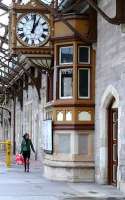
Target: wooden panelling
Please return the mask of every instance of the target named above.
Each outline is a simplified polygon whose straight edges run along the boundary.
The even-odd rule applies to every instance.
[[[86,34],[85,35],[88,33],[89,27],[89,21],[84,19],[71,19],[67,20],[74,28],[82,34]],[[55,21],[54,30],[54,37],[58,37],[69,36],[71,36],[75,34],[61,21],[57,21],[56,23]]]
[[[94,130],[94,124],[72,124],[74,125],[68,124],[53,124],[53,130]]]

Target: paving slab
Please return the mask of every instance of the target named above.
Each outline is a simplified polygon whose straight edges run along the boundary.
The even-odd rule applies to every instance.
[[[90,183],[76,183],[60,182],[47,180],[43,175],[42,170],[42,163],[33,161],[32,163],[31,161],[31,169],[30,173],[25,173],[23,169],[23,166],[20,166],[13,164],[11,168],[7,169],[5,165],[0,165],[0,200],[121,200],[125,199],[125,195],[118,190],[115,188],[117,187],[99,185]]]
[[[64,200],[124,200],[125,198],[117,198],[113,197],[112,199],[112,197],[108,198],[104,198],[90,197],[79,197],[77,198],[73,198],[69,199],[71,198],[67,198]]]

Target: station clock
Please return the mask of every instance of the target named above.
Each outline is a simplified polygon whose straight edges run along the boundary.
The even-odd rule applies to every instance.
[[[13,1],[12,5],[10,8],[10,13],[9,20],[10,18],[9,29],[9,37],[10,55],[26,54],[31,55],[46,55],[51,54],[52,50],[52,43],[51,38],[54,34],[53,21],[54,20],[50,9],[42,1],[38,0],[31,0],[24,4],[21,4],[17,1]]]
[[[17,39],[24,45],[31,47],[38,47],[42,46],[48,41],[50,34],[50,27],[49,22],[46,16],[40,14],[36,12],[32,12],[25,14],[20,17],[17,23],[16,27],[16,31]]]

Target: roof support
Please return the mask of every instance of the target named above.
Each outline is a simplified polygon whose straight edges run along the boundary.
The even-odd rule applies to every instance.
[[[34,78],[32,76],[29,71],[27,71],[23,65],[23,62],[21,66],[21,67],[23,70],[27,75],[27,76],[31,78],[31,81],[32,83],[36,88],[39,98],[40,101],[41,99],[40,92],[36,82]]]
[[[12,78],[14,78],[14,76],[13,76],[9,73],[5,71],[0,69],[0,72],[4,73],[5,75],[11,79]]]
[[[3,4],[4,3],[0,2],[0,8],[6,11],[8,11],[9,10],[7,5]]]
[[[4,76],[4,78],[0,76],[0,82],[4,84],[2,85],[10,85],[10,81],[6,78]]]
[[[2,106],[0,106],[0,110],[1,109],[8,111],[11,116],[11,111],[7,108]]]
[[[58,9],[53,8],[46,4],[43,5],[51,12],[52,16],[57,17],[66,25],[67,25],[72,32],[83,41],[88,43],[89,42],[90,42],[89,38],[83,35],[76,30],[67,20],[68,19],[65,19],[63,14],[58,11]]]
[[[22,75],[19,74],[19,70],[15,70],[17,69],[11,67],[8,65],[7,65],[0,60],[0,64],[4,67],[10,70],[10,71],[11,72],[11,71],[14,72],[13,79],[17,76],[22,80],[24,80],[22,76]],[[12,76],[10,72],[9,74],[8,72],[8,75],[11,75]],[[11,80],[10,83],[12,80],[11,78]],[[20,69],[21,71],[21,68]]]
[[[116,0],[116,16],[114,18],[110,18],[106,13],[105,15],[105,12],[98,7],[97,3],[93,0],[84,0],[94,9],[107,21],[112,24],[119,25],[125,23],[125,0]]]
[[[78,2],[79,4],[81,0],[76,0],[76,2],[69,7],[65,8],[64,8],[62,13],[66,13],[68,11],[72,9],[76,6],[77,6]]]

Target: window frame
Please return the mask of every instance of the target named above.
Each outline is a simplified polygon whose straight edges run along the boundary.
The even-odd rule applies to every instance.
[[[89,81],[91,81],[90,76],[91,76],[90,69],[91,68],[79,68],[78,71],[78,98],[81,99],[90,99],[91,86],[91,82]],[[79,74],[80,70],[87,70],[88,72],[88,96],[84,97],[85,96],[80,96],[80,89],[79,91],[80,87],[79,89],[80,83],[79,77],[80,79],[79,75],[81,74]]]
[[[78,64],[85,64],[90,65],[90,46],[78,45]],[[80,59],[79,61],[80,57],[79,58],[80,54],[80,48],[83,47],[84,47],[88,49],[88,62],[80,62]]]
[[[66,48],[70,48],[71,46],[72,50],[74,49],[73,45],[69,45],[67,46],[60,46],[59,49],[59,64],[62,65],[73,65],[73,63],[74,57],[72,61],[73,62],[66,63],[68,62],[62,63],[61,60],[61,49],[64,48],[62,49]],[[73,54],[72,53],[72,55],[73,55]]]
[[[59,71],[59,99],[72,99],[73,97],[73,83],[72,86],[72,96],[68,96],[62,97],[61,94],[61,88],[62,90],[61,85],[61,74],[62,76],[61,71],[65,70],[65,71],[69,69],[72,70],[72,84],[73,82],[73,68],[60,68]]]

